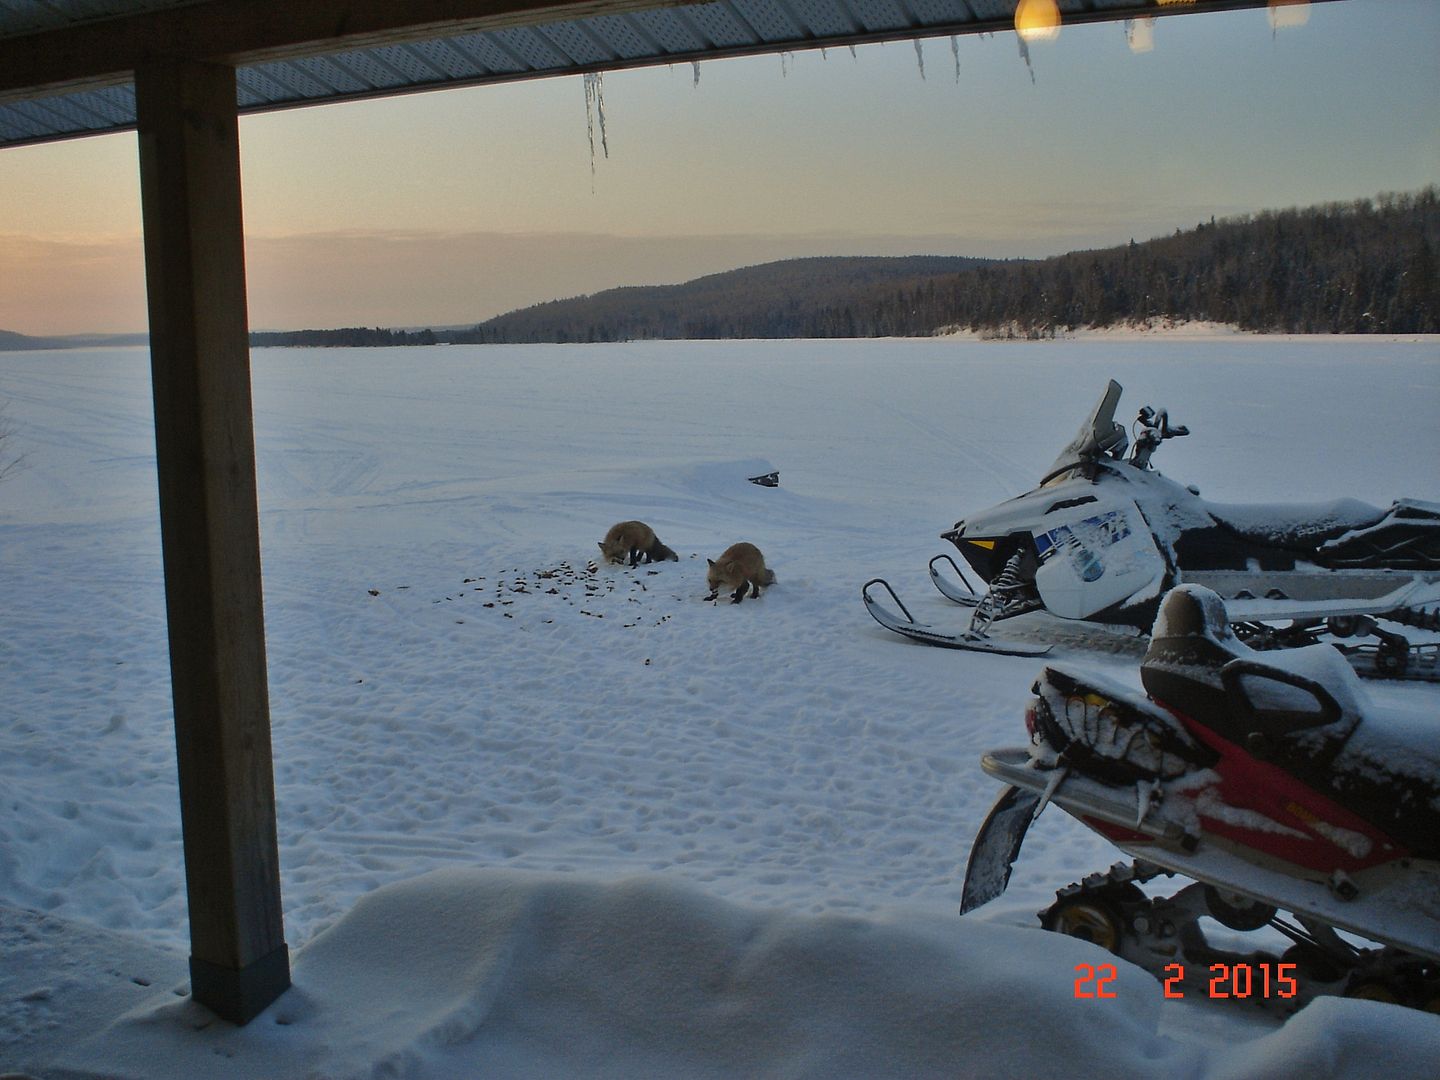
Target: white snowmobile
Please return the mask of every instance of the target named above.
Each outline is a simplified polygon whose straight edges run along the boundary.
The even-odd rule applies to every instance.
[[[1362,675],[1440,680],[1440,641],[1413,643],[1393,624],[1440,631],[1440,504],[1404,499],[1383,510],[1351,498],[1320,505],[1228,505],[1212,503],[1154,470],[1150,459],[1164,440],[1189,434],[1161,409],[1141,408],[1132,452],[1124,428],[1113,419],[1122,388],[1112,380],[1091,415],[1034,490],[958,522],[941,536],[954,544],[986,590],[975,588],[951,556],[935,556],[929,574],[943,595],[974,610],[968,627],[959,634],[916,623],[887,582],[874,578],[861,589],[867,608],[886,628],[933,645],[1040,656],[1046,648],[989,637],[993,623],[1035,610],[1062,618],[1150,630],[1161,596],[1180,583],[1202,584],[1226,599],[1238,633],[1256,647],[1301,646],[1329,637],[1371,636],[1377,640],[1339,646]],[[888,591],[899,613],[872,594],[880,586]]]
[[[1140,672],[1146,695],[1091,673],[1050,666],[1039,677],[1026,717],[1030,746],[985,754],[981,767],[1007,785],[973,842],[960,910],[969,911],[1003,893],[1030,822],[1048,803],[1059,806],[1136,859],[1062,889],[1040,917],[1043,927],[1093,941],[1157,975],[1169,996],[1237,996],[1286,1014],[1321,993],[1369,997],[1440,1012],[1440,755],[1434,701],[1413,712],[1393,704],[1379,710],[1339,654],[1327,645],[1258,653],[1233,636],[1223,601],[1209,589],[1185,584],[1166,595]],[[1209,942],[1199,920],[1205,915],[1239,932],[1270,926],[1292,942],[1283,954],[1229,951]],[[1138,886],[1163,876],[1181,875],[1194,881],[1170,897],[1151,897]],[[1377,945],[1359,945],[1336,931],[1348,931]]]

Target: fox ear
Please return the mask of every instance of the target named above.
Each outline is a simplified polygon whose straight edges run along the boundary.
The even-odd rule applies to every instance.
[[[713,567],[715,564],[712,559],[707,558],[707,562],[708,566]]]
[[[604,548],[604,543],[602,542],[597,542],[597,547],[599,547],[603,552]]]

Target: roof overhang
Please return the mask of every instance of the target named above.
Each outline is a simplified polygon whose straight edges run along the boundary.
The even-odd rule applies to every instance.
[[[247,113],[441,88],[893,40],[1014,31],[1017,0],[712,0],[695,4],[646,0],[81,0],[0,0],[0,147],[49,141],[135,128],[134,72],[148,62],[169,58],[213,61],[238,68],[238,109]],[[1056,0],[1063,25],[1295,4],[1298,0]]]

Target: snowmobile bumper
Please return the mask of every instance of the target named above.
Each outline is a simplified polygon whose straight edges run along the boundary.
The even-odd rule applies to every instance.
[[[1028,751],[1022,748],[993,750],[982,757],[981,765],[986,773],[1003,782],[1035,793],[1037,798],[1049,793],[1048,801],[1061,806],[1076,817],[1100,821],[1142,834],[1151,841],[1179,848],[1194,847],[1198,840],[1175,823],[1149,815],[1143,784],[1132,789],[1116,789],[1073,773],[1057,780],[1056,770],[1032,768]]]
[[[1090,825],[1132,857],[1252,900],[1301,915],[1432,960],[1440,960],[1436,926],[1440,924],[1440,862],[1409,858],[1376,866],[1330,882],[1308,880],[1284,869],[1244,858],[1218,836],[1194,835],[1149,806],[1144,787],[1118,789],[1072,773],[1055,785],[1055,770],[1032,768],[1027,750],[1019,748],[993,751],[982,758],[982,767],[994,778],[1048,800]]]

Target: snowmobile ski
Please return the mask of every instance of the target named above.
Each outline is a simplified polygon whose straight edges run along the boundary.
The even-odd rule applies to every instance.
[[[916,622],[891,586],[884,579],[874,578],[862,585],[862,596],[867,610],[880,625],[898,634],[929,645],[957,650],[1026,657],[1044,656],[1050,652],[1051,646],[1041,646],[977,636],[972,637],[947,633],[929,625]],[[873,586],[883,586],[902,614],[897,614],[870,594]]]
[[[937,590],[948,599],[960,605],[973,608],[979,604],[985,596],[973,588],[964,572],[950,555],[943,553],[932,558],[928,565],[930,577]],[[938,570],[936,564],[941,561],[948,562],[965,591],[963,591]]]

